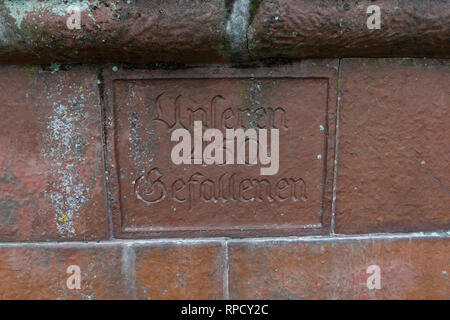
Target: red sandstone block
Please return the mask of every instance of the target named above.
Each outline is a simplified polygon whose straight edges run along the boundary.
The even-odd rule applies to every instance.
[[[184,70],[132,70],[109,68],[104,72],[106,109],[108,185],[111,191],[110,206],[113,218],[115,236],[128,238],[143,237],[160,237],[292,235],[326,233],[329,227],[332,195],[337,72],[338,60],[306,60],[299,63],[273,68],[243,69],[231,68],[199,68]],[[170,140],[175,129],[185,128],[192,135],[194,120],[202,121],[204,127],[217,129],[224,137],[228,129],[253,130],[279,130],[279,152],[269,149],[273,155],[279,155],[279,169],[271,175],[263,175],[260,168],[268,168],[259,161],[252,165],[234,164],[217,164],[193,163],[175,164],[171,156],[177,143]]]
[[[189,245],[177,244],[149,246],[137,246],[135,250],[136,260],[136,290],[138,299],[224,299],[223,283],[225,261],[223,248],[219,243],[201,244]]]
[[[224,287],[223,283],[225,260],[222,244],[218,241],[193,244],[113,244],[82,244],[78,243],[57,245],[53,244],[23,244],[22,246],[10,244],[0,246],[0,299],[219,299],[223,298]],[[78,266],[80,271],[80,288],[73,287],[76,283],[73,278],[75,272],[67,269],[71,266]]]
[[[342,66],[343,97],[341,115],[337,186],[336,233],[356,233],[404,231],[446,230],[450,229],[450,173],[449,169],[450,153],[449,141],[450,131],[450,68],[446,61],[402,59],[344,59]]]
[[[86,68],[75,68],[69,71],[43,71],[34,67],[1,67],[0,73],[0,240],[33,240],[69,239],[92,240],[105,238],[107,227],[106,211],[105,207],[101,136],[101,112],[95,72]]]
[[[55,61],[68,63],[79,62],[90,63],[94,62],[117,61],[132,63],[165,62],[200,63],[207,62],[220,62],[227,58],[230,46],[225,38],[226,10],[224,0],[197,0],[181,1],[177,0],[155,1],[98,1],[92,0],[79,2],[75,1],[54,0],[50,1],[27,0],[25,5],[15,1],[1,1],[0,6],[0,24],[2,28],[2,36],[0,40],[0,63],[51,63]],[[78,7],[80,14],[79,20],[67,12]],[[68,22],[74,22],[71,16],[80,24],[79,28],[75,26],[68,28]]]
[[[418,57],[429,56],[448,58],[449,48],[448,35],[450,31],[450,27],[441,21],[449,21],[450,9],[446,1],[394,0],[371,0],[349,1],[322,0],[318,1],[302,0],[285,0],[281,1],[264,0],[252,2],[252,7],[258,7],[254,14],[247,32],[248,49],[252,58],[256,59],[277,57],[292,58],[315,57],[383,57],[395,56]],[[369,15],[367,11],[373,4],[380,8],[381,29],[368,29],[367,24]],[[437,55],[439,51],[446,54]]]
[[[242,59],[255,61],[262,58],[287,58],[361,56],[429,56],[449,58],[450,49],[449,32],[450,9],[446,0],[425,1],[421,0],[376,0],[381,12],[381,30],[367,28],[368,7],[374,4],[372,0],[345,1],[327,0],[314,1],[308,0],[258,0],[246,1],[224,0],[104,1],[31,0],[19,1],[0,1],[0,63],[49,63],[56,62],[101,63],[105,62],[150,63],[170,62],[187,63],[213,63]],[[70,13],[78,4],[80,14],[79,19]]]
[[[361,240],[299,242],[293,241],[279,242],[237,243],[229,245],[229,286],[231,299],[448,299],[450,295],[449,276],[450,238],[433,239]],[[380,273],[380,289],[369,289],[367,285],[368,278],[374,276],[373,270],[367,273],[368,266],[378,265]],[[375,279],[371,278],[369,282],[374,285]]]
[[[122,259],[122,247],[109,245],[101,246],[79,245],[60,247],[53,245],[27,245],[21,246],[8,245],[0,247],[0,299],[110,299],[128,299],[133,297],[132,293],[133,283],[131,283],[133,271],[128,268],[128,261]],[[72,287],[77,282],[72,282],[69,278],[75,274],[73,270],[69,273],[67,272],[68,266],[77,265],[80,271],[80,290]],[[70,290],[67,284],[68,278],[70,286]]]

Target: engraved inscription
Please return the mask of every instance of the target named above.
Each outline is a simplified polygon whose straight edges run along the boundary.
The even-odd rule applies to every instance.
[[[163,234],[167,232],[198,232],[225,235],[232,231],[320,228],[326,182],[327,146],[327,97],[328,83],[326,79],[271,78],[261,79],[192,79],[118,80],[114,82],[114,127],[115,161],[117,176],[117,207],[119,211],[121,231]],[[181,155],[174,160],[173,153]],[[271,168],[270,174],[263,172]],[[278,157],[275,164],[275,153]]]
[[[165,93],[161,93],[156,99],[155,103],[156,109],[156,115],[153,121],[158,121],[162,123],[169,129],[183,128],[186,129],[194,126],[194,120],[202,121],[206,128],[212,128],[230,129],[237,128],[251,128],[266,129],[264,128],[288,129],[287,122],[287,112],[281,107],[271,107],[259,106],[255,108],[243,107],[223,107],[220,111],[219,100],[222,104],[226,104],[226,99],[221,95],[215,95],[210,101],[208,106],[200,106],[183,108],[185,113],[184,119],[181,118],[182,102],[187,99],[181,95],[177,95],[174,99],[166,98]]]
[[[164,175],[156,168],[152,168],[134,181],[136,197],[140,200],[149,205],[157,203],[166,200],[171,200],[182,204],[186,202],[190,212],[195,202],[214,203],[220,201],[223,203],[240,201],[245,202],[277,202],[290,201],[295,202],[299,200],[307,202],[306,189],[306,184],[302,178],[281,178],[274,183],[264,178],[259,179],[255,178],[238,178],[235,173],[224,173],[216,179],[210,179],[200,172],[196,172],[186,179],[180,178],[168,183],[168,189],[163,181]]]

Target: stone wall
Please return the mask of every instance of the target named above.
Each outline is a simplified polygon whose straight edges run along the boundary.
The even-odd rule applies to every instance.
[[[449,150],[450,121],[449,6],[446,1],[282,1],[113,1],[0,1],[0,161],[0,299],[449,299],[450,189]],[[279,129],[279,168],[274,175],[260,175],[263,165],[194,163],[174,164],[170,157],[175,143],[170,139],[175,129],[191,129],[195,121],[203,121],[204,129]],[[381,30],[367,30],[365,8],[374,3],[382,8]],[[81,30],[66,27],[68,5],[80,5]],[[73,265],[80,271],[80,288],[73,285]]]

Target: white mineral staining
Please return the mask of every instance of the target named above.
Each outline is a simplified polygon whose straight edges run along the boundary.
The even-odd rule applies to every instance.
[[[60,16],[66,16],[69,7],[74,6],[80,8],[80,12],[82,12],[89,9],[89,0],[68,0],[64,1],[56,0],[48,0],[44,2],[37,0],[5,0],[4,3],[5,7],[9,10],[9,15],[14,19],[17,26],[20,29],[23,21],[29,13],[44,11],[47,11]]]
[[[83,114],[85,110],[87,101],[84,94],[80,93],[73,95],[62,95],[63,84],[59,83],[55,88],[48,88],[48,94],[47,99],[53,99],[53,113],[47,117],[46,128],[42,132],[45,143],[41,150],[44,158],[49,164],[52,178],[52,183],[46,192],[55,211],[55,221],[59,235],[70,238],[75,233],[74,222],[83,207],[89,200],[91,189],[80,176],[80,164],[87,160],[84,157],[84,150],[89,144],[89,129],[82,125],[84,121]]]
[[[233,4],[232,11],[226,26],[226,31],[232,52],[238,54],[247,54],[247,30],[249,26],[250,12],[250,0],[236,0]]]

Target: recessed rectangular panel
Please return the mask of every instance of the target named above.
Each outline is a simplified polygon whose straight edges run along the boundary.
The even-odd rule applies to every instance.
[[[234,236],[278,234],[317,233],[323,229],[324,196],[327,182],[328,111],[328,78],[227,78],[203,79],[196,78],[160,79],[117,79],[111,82],[113,126],[111,141],[114,145],[112,155],[114,165],[112,179],[114,219],[117,233],[159,237],[163,236],[214,235]],[[244,133],[244,139],[226,139],[229,133]],[[217,129],[212,137],[208,138],[211,129]],[[194,123],[202,125],[195,130]],[[182,150],[181,143],[189,147]],[[272,134],[277,131],[279,140]]]

